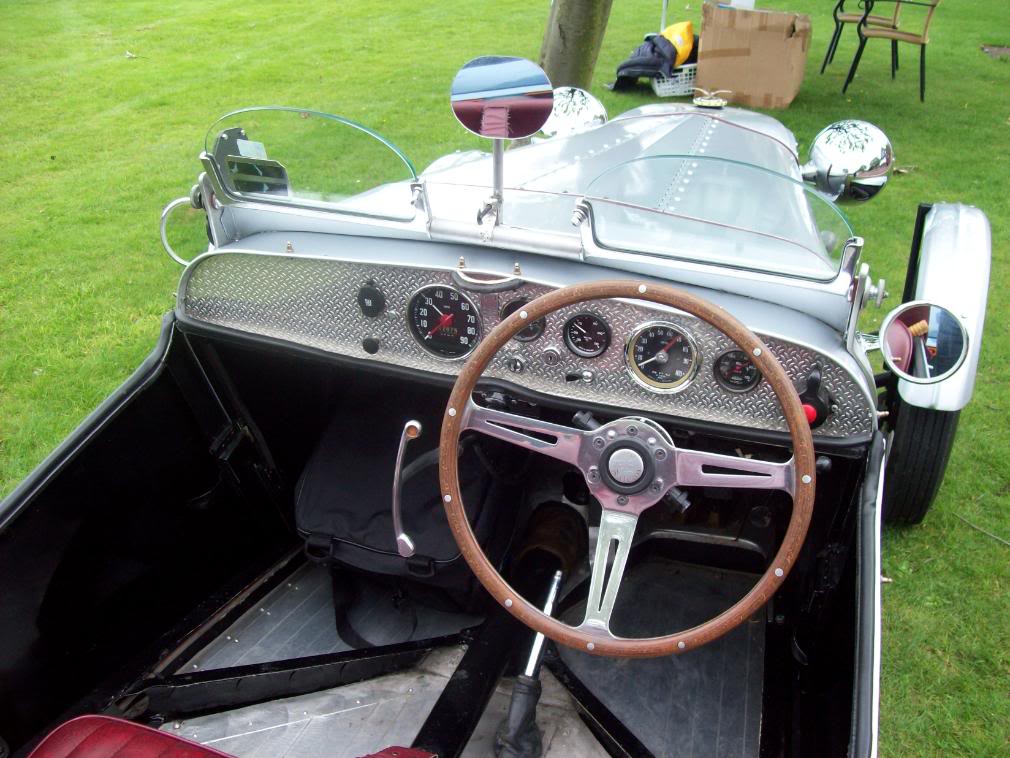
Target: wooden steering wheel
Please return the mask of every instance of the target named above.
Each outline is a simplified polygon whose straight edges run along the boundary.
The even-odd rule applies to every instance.
[[[775,357],[742,323],[707,301],[672,287],[628,281],[603,281],[559,289],[535,299],[497,325],[478,346],[459,373],[442,422],[439,465],[441,490],[449,524],[464,558],[488,592],[520,621],[559,643],[594,654],[624,657],[650,657],[681,653],[718,638],[744,622],[778,590],[799,555],[811,519],[815,493],[814,449],[810,429],[794,386]],[[639,417],[624,417],[589,432],[480,406],[471,399],[474,388],[491,359],[514,335],[534,321],[569,305],[603,298],[624,298],[655,303],[690,313],[722,331],[749,355],[778,398],[792,439],[793,457],[784,464],[677,448],[668,434],[657,424]],[[762,577],[742,599],[716,617],[683,632],[651,638],[621,638],[610,632],[610,620],[640,514],[657,503],[673,485],[780,489],[790,494],[794,503],[784,540]],[[575,628],[546,615],[520,596],[500,575],[482,551],[470,527],[461,497],[458,475],[458,437],[463,430],[474,430],[577,466],[602,508],[601,518],[584,622]],[[614,554],[609,573],[607,569],[609,555]]]

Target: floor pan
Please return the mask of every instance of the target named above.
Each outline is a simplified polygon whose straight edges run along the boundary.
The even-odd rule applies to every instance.
[[[163,729],[242,758],[316,758],[352,758],[373,753],[386,747],[410,745],[462,657],[463,650],[456,646],[431,652],[416,668],[365,682],[221,713],[166,724]],[[545,670],[542,675],[544,691],[538,711],[538,725],[542,732],[546,758],[604,758],[607,754],[576,714],[566,690]],[[496,690],[463,754],[464,758],[486,758],[493,755],[494,733],[507,712],[512,682],[504,679]]]
[[[683,655],[657,659],[621,659],[594,657],[562,648],[564,662],[603,703],[657,756],[747,756],[759,754],[764,652],[764,613],[717,641]],[[267,756],[361,756],[391,745],[410,745],[458,663],[463,651],[457,646],[433,651],[414,668],[352,685],[167,724],[163,728],[244,758]],[[347,650],[336,633],[328,572],[313,565],[302,568],[181,669],[210,669]],[[652,558],[628,569],[613,618],[615,632],[624,636],[651,636],[685,629],[718,614],[753,587],[754,575],[716,571]],[[605,756],[605,752],[580,719],[570,696],[546,669],[541,673],[545,692],[536,716],[548,756]],[[427,610],[409,627],[381,591],[351,610],[356,629],[379,644],[401,640],[405,633],[417,638],[448,634],[471,624],[474,619]],[[493,756],[494,732],[507,711],[512,682],[502,680],[465,751],[466,756]],[[569,623],[581,621],[583,608],[576,606],[564,618]]]
[[[217,669],[340,652],[352,649],[337,635],[330,572],[326,567],[307,562],[240,618],[226,631],[179,668],[177,673]],[[413,604],[408,609],[396,603],[392,590],[378,584],[372,584],[364,588],[347,614],[355,633],[376,645],[431,638],[454,633],[480,622],[477,617],[440,611]]]
[[[682,758],[717,756],[757,756],[759,748],[763,684],[764,642],[764,611],[717,641],[683,655],[656,659],[618,659],[597,657],[562,648],[562,657],[566,664],[655,755]],[[660,559],[651,559],[636,566],[625,575],[611,623],[617,635],[631,637],[649,637],[687,629],[719,614],[753,587],[755,576],[695,567]],[[576,606],[564,617],[567,623],[580,623],[585,606]]]

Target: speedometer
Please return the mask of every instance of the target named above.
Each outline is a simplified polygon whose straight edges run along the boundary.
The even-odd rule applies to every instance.
[[[675,392],[685,388],[697,372],[698,356],[695,344],[688,334],[672,324],[664,322],[650,322],[640,326],[629,339],[626,352],[626,364],[633,378],[653,391]]]
[[[409,301],[407,312],[407,325],[414,339],[427,351],[438,357],[451,360],[465,357],[477,346],[481,335],[481,326],[476,306],[465,294],[448,285],[429,285],[418,290]]]

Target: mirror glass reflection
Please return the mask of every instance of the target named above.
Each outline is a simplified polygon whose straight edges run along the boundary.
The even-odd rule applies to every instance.
[[[538,132],[550,116],[553,108],[553,92],[547,76],[539,66],[525,59],[512,57],[485,56],[469,61],[456,75],[451,86],[451,104],[455,116],[466,129],[482,137],[517,139],[528,137]]]
[[[885,362],[892,371],[902,378],[922,384],[937,382],[953,373],[962,364],[967,352],[967,336],[959,320],[948,309],[926,303],[911,303],[900,307],[885,319],[882,334],[882,347]]]
[[[566,137],[592,129],[607,122],[607,113],[605,107],[596,97],[582,89],[574,87],[557,87],[553,94],[553,111],[541,131],[545,137]]]

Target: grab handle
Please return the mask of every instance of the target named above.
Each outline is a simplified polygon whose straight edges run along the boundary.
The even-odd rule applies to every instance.
[[[408,442],[420,436],[422,429],[421,422],[414,420],[408,420],[404,426],[401,436],[395,463],[392,498],[392,515],[393,527],[398,553],[405,558],[413,556],[415,552],[415,547],[413,541],[406,533],[403,526],[401,502],[402,498],[402,484],[401,477],[405,453]]]

